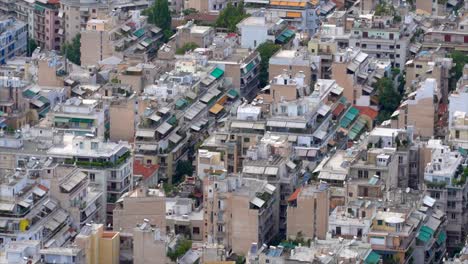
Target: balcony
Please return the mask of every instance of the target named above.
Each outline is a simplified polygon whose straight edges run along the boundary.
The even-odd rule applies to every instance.
[[[105,160],[97,160],[93,161],[87,160],[87,161],[72,159],[65,159],[64,163],[67,164],[75,164],[79,167],[92,168],[114,168],[119,166],[127,162],[131,155],[130,151],[127,151],[114,162]]]

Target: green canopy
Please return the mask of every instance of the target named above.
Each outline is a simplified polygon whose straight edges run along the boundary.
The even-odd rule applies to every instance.
[[[232,89],[230,89],[227,94],[228,97],[233,99],[237,97],[238,97],[238,92],[236,90]]]
[[[93,123],[94,121],[93,119],[77,118],[72,118],[71,117],[70,122],[81,123]]]
[[[379,254],[378,254],[373,251],[372,250],[366,258],[365,261],[366,264],[375,264],[379,263],[380,259],[381,258]]]
[[[440,245],[443,244],[446,240],[447,236],[445,231],[441,231],[443,232],[440,232],[438,238],[436,242],[438,242],[436,243]]]
[[[250,62],[246,67],[247,72],[249,72],[253,69],[255,65],[254,66],[254,62]]]
[[[422,226],[420,230],[418,235],[418,239],[424,242],[428,242],[432,237],[434,233],[434,230],[433,230],[427,226]]]
[[[145,34],[145,30],[142,28],[138,30],[134,32],[133,31],[133,35],[134,35],[139,38]]]
[[[186,100],[182,98],[181,98],[177,100],[175,104],[178,109],[180,109],[184,107],[188,104],[187,100]]]
[[[221,77],[224,73],[224,71],[218,68],[216,68],[211,72],[211,76],[215,77],[217,79]]]
[[[34,92],[29,89],[28,89],[24,91],[23,92],[23,96],[30,98],[34,97],[34,95],[35,97],[37,93]]]

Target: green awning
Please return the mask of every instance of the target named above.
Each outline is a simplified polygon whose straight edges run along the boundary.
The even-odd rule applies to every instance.
[[[281,34],[287,38],[289,38],[293,36],[294,34],[295,36],[295,32],[289,29],[286,30]]]
[[[211,76],[215,77],[217,79],[221,77],[224,73],[224,71],[218,68],[216,68],[211,72]]]
[[[420,230],[418,235],[418,239],[424,242],[428,242],[432,237],[434,233],[434,230],[433,230],[427,226],[422,226]]]
[[[379,254],[378,254],[373,251],[372,250],[366,258],[365,261],[366,264],[375,264],[379,263],[380,259],[381,258]]]
[[[71,118],[61,117],[55,117],[54,120],[54,122],[63,123],[68,123],[70,119]]]
[[[35,96],[36,96],[37,93],[34,92],[29,89],[28,89],[24,91],[23,92],[23,96],[28,97],[26,98],[31,98]]]
[[[284,43],[286,39],[286,37],[282,35],[279,35],[276,39],[276,41],[280,43]]]
[[[247,64],[246,68],[247,72],[250,72],[254,67],[255,66],[253,61],[251,62],[248,64]]]
[[[143,36],[145,32],[144,28],[142,28],[138,30],[134,32],[133,31],[133,35],[134,35],[139,38]]]
[[[232,99],[236,98],[237,96],[238,98],[238,92],[236,90],[232,89],[231,89],[227,92],[227,96]]]
[[[459,153],[463,156],[467,156],[468,152],[468,150],[461,147],[458,148]]]
[[[446,240],[447,236],[445,231],[441,231],[439,234],[438,238],[436,242],[438,242],[436,243],[440,245],[443,244]]]
[[[347,102],[346,97],[344,97],[344,96],[340,98],[339,101],[344,104]]]
[[[93,119],[77,118],[72,118],[71,117],[70,122],[81,123],[93,123],[94,121]]]
[[[43,110],[38,113],[41,118],[45,117],[46,115],[50,110],[50,105],[48,105],[48,106],[43,109]]]
[[[35,10],[42,12],[46,9],[45,8],[37,4],[35,6]]]
[[[181,98],[177,100],[175,104],[178,109],[180,109],[184,107],[188,104],[187,100],[186,100],[182,98]]]
[[[350,124],[353,121],[351,120],[345,116],[345,117],[342,118],[340,122],[340,126],[344,128],[347,128]]]
[[[42,96],[41,96],[37,99],[40,101],[44,103],[45,104],[50,103],[48,99],[46,97]]]
[[[434,230],[429,227],[425,225],[426,226],[422,226],[420,230],[421,231],[428,233],[432,236],[434,234]]]
[[[176,124],[177,120],[176,116],[174,115],[166,121],[168,123],[173,126]]]
[[[143,41],[148,45],[149,45],[154,41],[150,38],[147,38]]]
[[[4,112],[2,111],[0,111],[0,116],[3,116],[4,114]]]

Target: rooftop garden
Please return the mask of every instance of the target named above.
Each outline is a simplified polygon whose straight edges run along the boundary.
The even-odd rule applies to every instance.
[[[105,168],[114,167],[118,166],[122,164],[131,156],[131,152],[127,151],[122,155],[114,162],[103,160],[85,160],[87,161],[81,160],[77,160],[76,158],[72,159],[65,159],[65,164],[74,164],[80,167],[90,167]]]
[[[455,176],[452,180],[452,185],[457,186],[464,185],[468,176],[468,167],[464,168],[463,167],[462,165],[459,165],[455,174]]]

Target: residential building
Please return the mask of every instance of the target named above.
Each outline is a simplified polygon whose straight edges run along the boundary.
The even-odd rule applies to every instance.
[[[109,108],[109,139],[112,141],[122,141],[133,142],[137,123],[137,116],[135,113],[137,99],[135,94],[125,91],[124,95],[116,94],[113,93]],[[113,87],[113,90],[117,90],[121,89],[121,85],[116,86],[118,87]],[[121,122],[122,120],[126,120],[126,122]]]
[[[438,47],[451,50],[467,51],[468,33],[467,29],[468,18],[465,17],[461,19],[459,23],[453,24],[444,24],[430,28],[424,35],[423,47],[428,48],[436,48]]]
[[[452,124],[454,119],[455,112],[468,112],[468,106],[466,103],[468,99],[468,65],[464,65],[462,76],[458,82],[456,88],[449,96],[449,101],[448,110],[449,114],[448,121],[449,119],[448,126],[449,130],[453,129],[452,128]]]
[[[166,232],[166,215],[167,211],[166,206],[166,198],[161,189],[148,189],[142,186],[141,186],[123,195],[116,203],[113,214],[113,227],[115,231],[126,233],[132,233],[136,225],[143,219],[147,219],[149,224],[160,227],[163,234]]]
[[[87,66],[97,66],[99,61],[101,61],[113,55],[113,46],[111,40],[111,31],[112,25],[109,20],[99,19],[90,19],[87,23],[85,29],[81,33],[81,48],[80,48],[82,56],[81,57],[81,65],[86,67]]]
[[[429,140],[427,146],[431,151],[431,160],[426,166],[424,174],[424,178],[426,185],[426,193],[432,198],[432,202],[447,215],[447,249],[450,253],[463,242],[466,235],[465,231],[467,224],[466,206],[462,198],[467,194],[468,190],[466,181],[462,176],[462,171],[463,157],[457,152],[451,151],[449,146],[443,145],[440,140]]]
[[[190,43],[195,43],[199,47],[204,48],[208,48],[208,46],[212,44],[215,34],[214,28],[206,26],[200,26],[196,25],[193,21],[188,21],[185,25],[178,27],[177,32],[175,38],[175,42],[176,48],[182,48],[185,44]]]
[[[19,263],[27,259],[33,262],[39,262],[40,260],[39,250],[40,250],[40,240],[25,240],[23,241],[12,241],[4,246],[4,255],[0,256],[0,260],[4,263]]]
[[[134,228],[133,233],[133,263],[138,264],[142,264],[149,263],[157,261],[159,263],[172,263],[166,259],[166,237],[159,227],[155,228],[145,221],[143,219],[143,224],[140,224]]]
[[[329,204],[329,194],[328,185],[324,183],[317,186],[305,186],[297,188],[295,192],[288,198],[287,219],[287,237],[291,239],[296,239],[299,235],[306,240],[311,239],[326,239],[328,230],[329,212],[330,205]]]
[[[53,247],[45,249],[41,249],[39,252],[43,260],[47,263],[63,263],[78,264],[82,264],[86,263],[85,254],[83,250],[75,246],[76,247]]]
[[[310,55],[307,51],[303,50],[280,50],[274,55],[270,58],[269,65],[269,78],[270,80],[277,76],[281,74],[286,70],[293,74],[303,73],[305,76],[304,84],[307,86],[318,79],[320,75],[320,63],[321,59],[320,56],[316,56]]]
[[[429,78],[420,84],[420,86],[416,91],[409,95],[407,100],[402,103],[399,108],[392,114],[391,125],[394,128],[402,128],[413,127],[414,135],[424,138],[431,138],[435,133],[436,118],[439,106],[439,102],[441,99],[441,93],[437,85],[437,80]]]
[[[36,1],[35,5],[34,18],[34,39],[41,48],[47,50],[55,50],[60,51],[61,45],[63,41],[62,36],[63,32],[60,27],[61,23],[61,17],[59,17],[59,1],[51,0],[44,3],[42,2]]]
[[[456,111],[453,116],[453,119],[448,121],[451,123],[451,127],[449,131],[449,135],[448,139],[451,145],[452,145],[458,148],[464,149],[468,149],[468,116],[466,112],[460,112]]]
[[[30,106],[23,97],[23,91],[28,84],[17,77],[0,76],[0,110],[3,113],[0,118],[0,128],[11,127],[17,129],[21,128],[25,124],[29,123],[30,119],[28,116],[29,108]]]
[[[102,18],[109,11],[109,6],[106,2],[99,0],[61,0],[60,3],[60,9],[58,14],[62,17],[63,21],[61,25],[62,30],[64,38],[63,41],[67,43],[71,43],[74,37],[81,32],[81,30],[86,28],[87,20]]]
[[[85,259],[84,263],[95,264],[100,263],[119,264],[120,246],[120,233],[111,231],[104,231],[104,224],[87,224],[82,228],[80,232],[76,237],[74,242],[78,248],[82,249],[84,252]]]
[[[378,205],[371,200],[358,199],[360,200],[349,201],[346,205],[336,207],[331,213],[329,217],[328,229],[331,233],[332,237],[341,237],[347,239],[355,239],[363,241],[367,241],[367,235],[370,229],[373,217],[375,216]]]
[[[204,195],[205,199],[204,208],[205,216],[204,214],[205,228],[204,241],[210,243],[216,243],[221,244],[237,253],[244,253],[248,251],[250,243],[255,240],[258,244],[269,243],[278,233],[278,225],[277,225],[279,202],[279,194],[277,188],[263,180],[234,177],[226,177],[222,174],[205,177],[204,182]]]
[[[286,21],[280,18],[276,17],[269,17],[263,12],[258,13],[260,14],[255,14],[244,19],[236,25],[239,30],[241,35],[241,47],[244,48],[256,49],[259,45],[267,41],[274,42],[284,33],[284,34],[289,34],[289,31],[286,33]],[[292,39],[290,38],[293,37],[293,33],[292,35],[286,38]],[[285,37],[283,43],[287,42]]]
[[[365,15],[354,21],[353,27],[351,30],[350,42],[349,43],[350,47],[358,47],[365,53],[372,57],[379,58],[385,58],[390,59],[392,63],[392,67],[403,68],[407,60],[408,49],[410,38],[410,33],[407,25],[401,25],[393,20],[393,16],[384,16],[380,17],[372,15]]]
[[[220,171],[226,170],[225,162],[221,152],[212,152],[208,150],[204,149],[200,149],[198,150],[197,161],[197,176],[201,179],[210,174],[211,172]]]
[[[177,197],[173,198],[166,198],[166,230],[167,234],[174,234],[177,236],[184,237],[187,239],[194,241],[202,241],[204,240],[203,236],[205,232],[204,217],[204,211],[202,210],[202,206],[196,207],[194,199],[188,198]]]
[[[35,2],[31,1],[23,0],[21,1],[16,1],[15,6],[16,4],[16,17],[20,20],[24,22],[28,25],[28,36],[33,39],[34,39],[34,18]]]
[[[6,17],[0,17],[0,65],[4,64],[16,56],[21,56],[26,54],[27,49],[27,45],[28,29],[27,24],[14,18]]]

